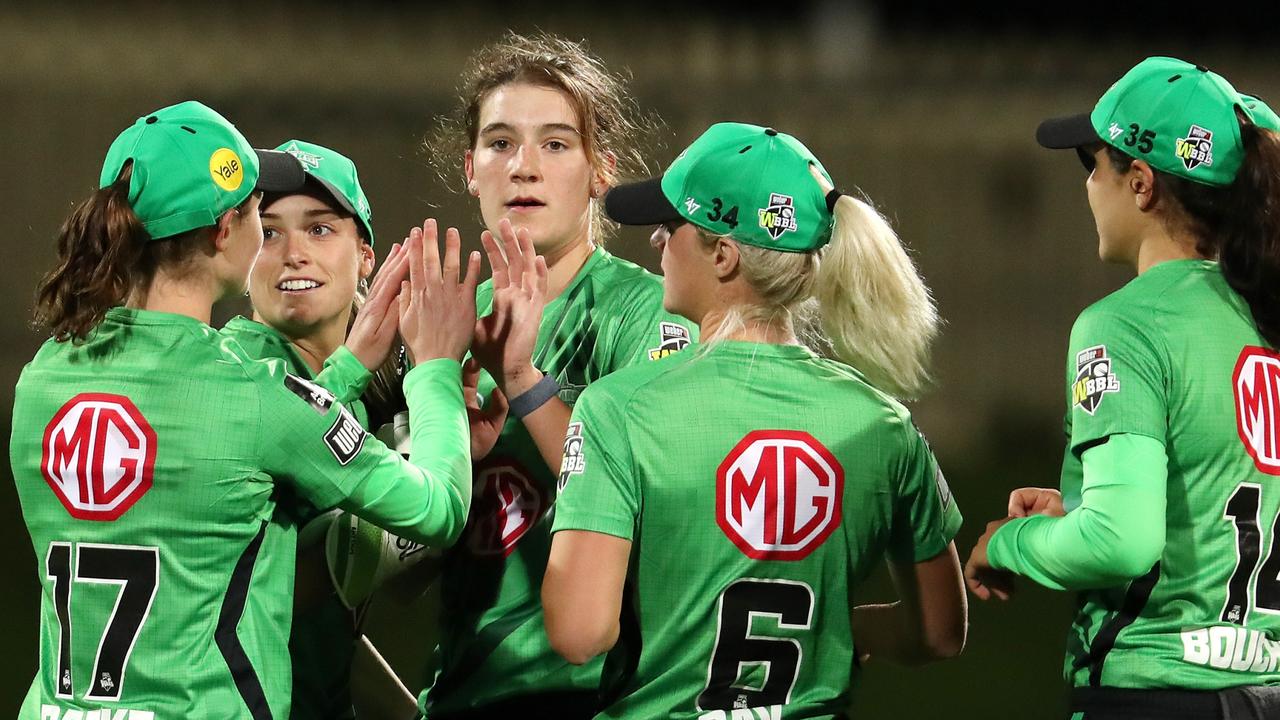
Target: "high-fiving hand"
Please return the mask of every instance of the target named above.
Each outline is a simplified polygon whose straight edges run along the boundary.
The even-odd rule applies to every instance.
[[[502,246],[488,230],[482,233],[481,239],[493,271],[493,311],[475,324],[471,351],[474,358],[488,371],[507,398],[516,397],[534,385],[541,377],[541,372],[533,366],[532,359],[546,298],[548,269],[544,258],[537,255],[527,230],[515,230],[508,220],[502,219],[499,225]]]
[[[433,359],[450,358],[460,361],[470,345],[476,322],[475,292],[479,276],[480,252],[472,252],[469,257],[465,276],[460,280],[460,237],[456,228],[446,230],[443,265],[438,250],[438,233],[436,220],[427,219],[422,226],[411,231],[405,250],[409,267],[409,282],[402,282],[399,300],[399,328],[412,362],[420,364]]]

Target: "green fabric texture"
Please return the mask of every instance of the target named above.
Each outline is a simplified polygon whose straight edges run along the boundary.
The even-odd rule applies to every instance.
[[[350,695],[350,670],[358,636],[352,614],[335,595],[331,595],[307,612],[295,614],[290,628],[289,647],[292,669],[291,718],[297,720],[349,718],[354,716]],[[220,332],[223,336],[235,339],[252,359],[276,358],[286,363],[290,373],[315,381],[348,407],[367,430],[367,412],[359,398],[371,375],[345,346],[341,346],[325,363],[321,373],[314,377],[311,369],[287,338],[269,326],[238,315],[229,321]],[[299,530],[323,512],[302,498],[295,498],[290,508],[281,508],[293,515]]]
[[[1242,107],[1253,117],[1239,94],[1225,78],[1203,67],[1170,57],[1151,57],[1142,61],[1123,76],[1100,98],[1090,116],[1093,127],[1102,141],[1135,158],[1146,161],[1159,170],[1208,185],[1229,185],[1234,179],[1245,157],[1235,107]]]
[[[288,651],[297,526],[277,505],[290,491],[319,507],[340,506],[420,541],[448,543],[462,530],[470,494],[469,440],[457,361],[439,360],[417,366],[406,379],[406,396],[419,426],[414,466],[363,432],[349,410],[276,360],[252,361],[238,342],[187,316],[115,307],[81,345],[47,341],[24,370],[16,388],[10,452],[14,481],[31,539],[41,588],[39,702],[54,712],[137,709],[162,717],[289,717],[292,682]],[[135,638],[118,669],[100,663],[100,642],[111,617]],[[130,577],[133,591],[117,582],[84,581],[89,571],[104,577]]]
[[[458,543],[445,554],[441,582],[441,612],[437,675],[419,699],[425,716],[460,712],[543,693],[594,693],[600,682],[601,662],[572,667],[551,649],[544,627],[539,594],[549,552],[558,470],[549,468],[520,420],[509,417],[492,452],[475,466],[475,497],[467,528]],[[697,336],[688,320],[663,311],[661,278],[598,247],[563,292],[546,304],[535,348],[534,364],[559,382],[561,400],[572,406],[583,390],[616,370],[678,352]],[[492,285],[487,281],[477,289],[477,306],[482,317],[492,308]],[[477,390],[484,399],[495,386],[492,378],[482,372]]]
[[[275,149],[286,152],[298,159],[307,175],[313,178],[332,194],[341,207],[354,215],[363,226],[370,246],[374,244],[371,207],[360,183],[358,173],[354,162],[341,153],[326,147],[300,140],[289,140]]]
[[[1100,588],[1125,583],[1146,573],[1162,553],[1165,541],[1165,497],[1167,477],[1167,459],[1162,442],[1145,436],[1118,434],[1084,452],[1082,503],[1065,517],[1056,518],[1040,515],[1015,519],[999,529],[991,539],[987,554],[993,567],[1012,571],[1056,590]]]
[[[832,220],[825,196],[809,169],[813,165],[831,180],[819,161],[797,138],[771,129],[742,123],[717,123],[709,128],[674,160],[661,179],[662,193],[683,218],[715,235],[727,235],[740,242],[780,251],[803,252],[823,247],[830,239]]]
[[[1216,262],[1195,260],[1161,262],[1082,312],[1072,330],[1065,371],[1067,453],[1063,465],[1063,499],[1083,495],[1081,477],[1088,483],[1095,454],[1123,436],[1145,438],[1164,446],[1167,459],[1163,550],[1155,567],[1135,580],[1080,592],[1078,609],[1068,635],[1064,671],[1070,685],[1215,690],[1238,685],[1280,685],[1280,595],[1276,527],[1280,498],[1274,483],[1280,462],[1275,456],[1276,412],[1264,402],[1268,373],[1280,374],[1280,361],[1258,333],[1247,305],[1227,284]],[[1148,515],[1150,508],[1126,507],[1122,513]],[[1143,489],[1115,490],[1103,491],[1146,494]]]
[[[231,123],[210,108],[196,101],[186,101],[141,117],[114,140],[105,158],[99,181],[99,188],[115,183],[127,161],[132,161],[133,168],[129,191],[129,202],[153,240],[165,238],[198,228],[212,226],[222,214],[246,200],[255,187],[259,173],[258,158],[251,145]]]
[[[887,559],[906,564],[932,558],[947,548],[962,519],[934,457],[903,406],[869,385],[855,369],[818,357],[804,347],[721,341],[707,347],[618,372],[588,387],[573,410],[553,531],[579,530],[612,535],[632,541],[620,640],[606,660],[605,695],[616,698],[599,718],[844,717],[857,674],[850,614],[860,582]]]

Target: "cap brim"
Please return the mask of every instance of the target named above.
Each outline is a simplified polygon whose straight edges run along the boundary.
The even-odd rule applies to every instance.
[[[334,201],[338,203],[340,207],[358,219],[359,215],[351,202],[331,183],[327,180],[314,174],[310,177],[323,187],[329,193],[333,196]]]
[[[606,215],[614,221],[624,225],[656,225],[669,222],[685,220],[662,193],[661,178],[654,178],[649,180],[618,186],[609,191],[604,198],[604,207]]]
[[[1089,113],[1064,117],[1054,118],[1041,122],[1036,132],[1036,140],[1043,147],[1050,149],[1069,149],[1102,142],[1092,124]]]
[[[278,193],[295,191],[302,187],[306,179],[306,173],[297,158],[288,153],[271,150],[255,149],[259,164],[259,175],[255,188],[260,191]]]

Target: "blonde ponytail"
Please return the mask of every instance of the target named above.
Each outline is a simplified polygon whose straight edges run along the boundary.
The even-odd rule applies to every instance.
[[[939,318],[929,291],[887,220],[866,202],[850,196],[842,196],[835,202],[832,241],[821,251],[813,290],[818,304],[817,323],[833,357],[860,370],[873,385],[893,395],[906,398],[915,397],[929,381],[927,365],[929,348],[938,331]]]

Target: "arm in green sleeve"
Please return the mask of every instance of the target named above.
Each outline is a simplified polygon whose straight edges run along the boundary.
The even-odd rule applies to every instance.
[[[325,361],[322,369],[315,379],[316,383],[335,395],[338,401],[345,404],[352,402],[362,395],[372,377],[372,373],[366,368],[361,363],[344,344],[338,347]]]
[[[437,359],[415,366],[405,377],[404,390],[409,409],[411,443],[410,460],[406,461],[398,454],[388,449],[385,464],[412,463],[424,476],[421,483],[405,483],[399,473],[372,473],[341,503],[342,507],[392,532],[434,547],[447,547],[456,542],[465,524],[469,510],[472,482],[469,429],[461,387],[459,362],[448,359]]]
[[[1116,434],[1083,453],[1082,505],[1063,517],[1035,516],[1009,521],[991,537],[987,555],[993,568],[1009,570],[1055,590],[1072,590],[1111,587],[1145,574],[1160,558],[1165,544],[1167,460],[1164,444],[1146,435]]]

